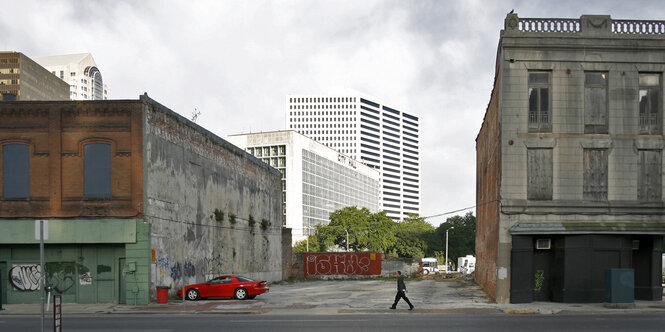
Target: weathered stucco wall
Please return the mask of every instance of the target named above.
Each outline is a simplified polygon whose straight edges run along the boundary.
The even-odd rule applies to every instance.
[[[281,216],[281,194],[280,173],[234,146],[146,97],[142,97],[144,104],[145,151],[144,162],[145,220],[151,224],[152,278],[153,286],[171,286],[171,295],[183,284],[203,282],[219,274],[233,273],[256,279],[272,281],[282,279]]]

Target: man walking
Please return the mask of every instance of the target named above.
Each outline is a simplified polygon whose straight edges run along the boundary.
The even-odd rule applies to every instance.
[[[409,305],[410,306],[409,310],[413,310],[414,307],[406,296],[406,292],[407,292],[403,277],[401,274],[401,271],[397,271],[395,275],[396,275],[397,279],[397,293],[395,297],[395,300],[393,304],[390,308],[391,309],[396,309],[396,306],[399,301],[399,300],[403,298]]]

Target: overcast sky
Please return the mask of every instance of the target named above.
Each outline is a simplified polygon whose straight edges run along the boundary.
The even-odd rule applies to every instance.
[[[430,216],[475,206],[475,139],[483,119],[492,88],[497,45],[506,14],[512,9],[521,17],[579,18],[583,14],[609,15],[617,19],[665,20],[665,5],[662,1],[536,1],[459,0],[455,1],[378,1],[362,0],[340,1],[92,1],[31,1],[1,0],[0,49],[18,51],[30,57],[91,52],[107,84],[109,99],[136,99],[145,92],[152,98],[189,119],[195,109],[201,112],[197,123],[223,138],[231,134],[285,129],[285,98],[287,94],[324,93],[340,87],[349,88],[378,98],[387,104],[421,115],[422,216]],[[467,211],[427,219],[436,226],[448,217]]]

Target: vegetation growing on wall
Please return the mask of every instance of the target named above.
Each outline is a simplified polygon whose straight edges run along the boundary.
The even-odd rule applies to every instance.
[[[215,220],[219,222],[224,220],[224,212],[218,209],[215,209],[214,214]]]
[[[231,224],[235,224],[236,222],[236,215],[231,213],[229,213],[229,221]]]
[[[261,224],[260,226],[263,231],[266,231],[271,225],[270,221],[269,221],[266,219],[262,219]]]

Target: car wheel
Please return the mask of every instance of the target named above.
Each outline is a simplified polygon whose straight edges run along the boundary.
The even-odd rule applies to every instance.
[[[235,290],[235,298],[239,300],[244,300],[248,298],[247,290],[243,288],[239,288]]]
[[[199,292],[195,289],[191,289],[187,290],[187,299],[193,301],[198,299],[199,297]]]
[[[423,272],[425,275],[429,274],[430,271],[428,269],[424,269]]]

